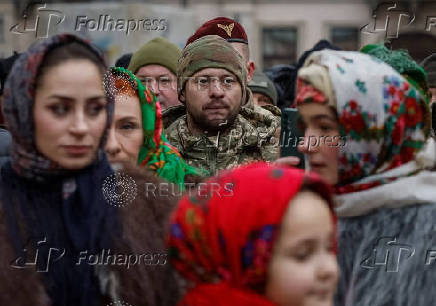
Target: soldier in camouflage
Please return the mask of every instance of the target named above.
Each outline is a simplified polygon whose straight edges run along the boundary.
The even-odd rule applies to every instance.
[[[180,152],[185,160],[191,165],[208,171],[210,175],[216,175],[219,170],[233,168],[239,165],[255,161],[273,161],[279,157],[279,140],[277,132],[280,128],[280,120],[272,113],[266,110],[260,112],[250,107],[246,107],[252,99],[251,94],[247,86],[247,69],[242,57],[232,47],[228,42],[219,36],[209,35],[201,38],[186,46],[179,61],[177,71],[179,100],[185,104],[185,108],[169,109],[164,115],[164,123],[168,125],[165,130],[168,139]]]

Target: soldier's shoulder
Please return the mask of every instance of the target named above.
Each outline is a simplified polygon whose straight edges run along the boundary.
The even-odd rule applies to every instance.
[[[185,105],[180,105],[172,106],[164,110],[162,113],[163,128],[166,129],[170,127],[173,123],[182,117],[186,114],[186,109]]]
[[[260,107],[272,113],[273,115],[281,118],[281,112],[280,108],[277,107],[277,106],[270,104],[266,104],[268,105],[264,105]]]
[[[281,125],[281,117],[275,115],[270,111],[266,109],[259,106],[255,105],[253,109],[242,107],[240,113],[242,117],[247,120],[255,127],[260,131],[262,131],[270,136],[276,133],[276,131]]]

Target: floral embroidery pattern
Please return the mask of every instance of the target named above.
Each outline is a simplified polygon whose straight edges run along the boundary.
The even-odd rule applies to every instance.
[[[253,279],[258,280],[265,275],[267,267],[268,262],[272,253],[273,241],[276,232],[277,226],[273,225],[264,225],[261,229],[255,230],[250,234],[250,238],[241,251],[241,260],[243,268],[246,269],[246,282]]]
[[[347,63],[354,63],[353,59],[351,59],[346,57],[342,57],[343,60]]]
[[[339,179],[340,183],[337,187],[337,193],[345,193],[363,190],[389,182],[397,178],[371,180],[371,176],[383,169],[385,171],[398,167],[414,159],[417,152],[423,147],[425,140],[429,134],[429,124],[428,120],[429,108],[417,89],[391,67],[376,58],[356,52],[346,52],[323,50],[318,53],[311,62],[328,68],[330,79],[336,98],[335,104],[338,115],[340,135],[347,138],[347,144],[339,150]],[[361,184],[355,182],[365,177],[369,183]],[[345,61],[351,65],[344,70],[340,65]],[[305,92],[310,93],[310,89],[304,88]],[[297,104],[305,101],[300,99]],[[309,82],[306,86],[312,86]]]
[[[314,102],[319,103],[325,103],[326,101],[324,94],[306,82],[300,79],[297,79],[297,94],[295,99],[297,104],[302,103]]]
[[[356,80],[355,84],[358,89],[363,93],[366,94],[367,92],[367,90],[365,86],[365,82],[363,82],[358,79],[359,80]]]

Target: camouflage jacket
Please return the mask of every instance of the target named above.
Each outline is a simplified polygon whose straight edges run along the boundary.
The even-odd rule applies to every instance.
[[[199,135],[194,135],[188,130],[185,109],[183,105],[174,107],[170,110],[164,113],[164,121],[166,125],[165,133],[170,143],[176,147],[188,164],[208,171],[210,175],[216,175],[219,170],[234,168],[239,165],[255,161],[273,161],[279,157],[279,139],[277,131],[280,129],[280,118],[265,109],[255,106],[251,108],[245,106],[241,108],[240,112],[232,126],[215,136]],[[173,120],[176,114],[180,115],[177,119]]]

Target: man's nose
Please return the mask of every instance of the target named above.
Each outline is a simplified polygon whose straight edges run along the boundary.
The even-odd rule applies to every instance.
[[[148,88],[157,96],[161,93],[160,92],[159,83],[154,79],[149,79],[147,83]]]
[[[218,80],[213,80],[210,85],[209,92],[210,96],[215,98],[224,96],[224,90],[222,85],[220,81]]]

